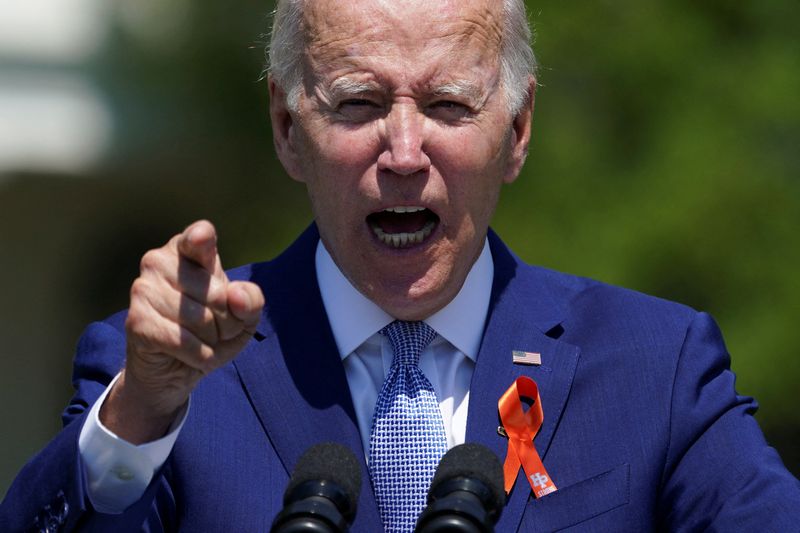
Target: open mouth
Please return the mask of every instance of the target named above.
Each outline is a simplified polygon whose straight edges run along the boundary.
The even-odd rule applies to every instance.
[[[410,247],[423,242],[431,235],[439,221],[439,217],[432,211],[426,208],[417,206],[395,206],[367,215],[367,222],[378,239],[385,244],[398,248]]]

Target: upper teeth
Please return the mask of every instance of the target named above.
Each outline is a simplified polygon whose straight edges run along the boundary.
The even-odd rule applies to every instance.
[[[424,210],[424,207],[416,206],[397,206],[395,207],[390,207],[385,209],[385,211],[396,213],[412,213]]]

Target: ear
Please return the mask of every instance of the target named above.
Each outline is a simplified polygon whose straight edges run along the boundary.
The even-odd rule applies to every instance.
[[[511,144],[511,159],[506,176],[504,178],[504,183],[511,183],[516,180],[526,159],[531,135],[532,118],[534,109],[535,97],[535,93],[537,85],[536,78],[530,74],[527,94],[527,98],[521,109],[514,118],[512,123]]]
[[[274,81],[270,75],[268,80],[270,100],[269,107],[274,146],[278,157],[282,165],[291,178],[303,182],[299,164],[300,159],[296,150],[295,127],[293,112],[288,105],[286,91]]]

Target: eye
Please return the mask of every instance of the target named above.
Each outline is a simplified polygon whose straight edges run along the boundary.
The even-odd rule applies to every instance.
[[[438,100],[428,105],[428,115],[438,120],[449,121],[456,121],[473,115],[471,108],[464,103],[452,100]]]
[[[451,109],[461,107],[465,107],[464,105],[458,102],[447,100],[441,100],[443,101],[438,101],[433,104],[433,107],[438,107],[447,109]]]
[[[372,106],[377,107],[377,104],[367,99],[357,99],[349,99],[342,101],[339,105],[340,108],[348,106],[360,107],[365,106]]]
[[[365,98],[352,98],[341,101],[338,105],[336,109],[339,114],[347,120],[361,122],[371,120],[379,116],[382,111],[382,106],[376,101]]]

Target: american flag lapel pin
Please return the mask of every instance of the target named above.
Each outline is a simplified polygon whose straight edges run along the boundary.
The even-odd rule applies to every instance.
[[[528,365],[532,365],[537,366],[541,365],[541,354],[537,352],[529,352],[517,350],[513,350],[512,353],[512,360],[514,364]]]

